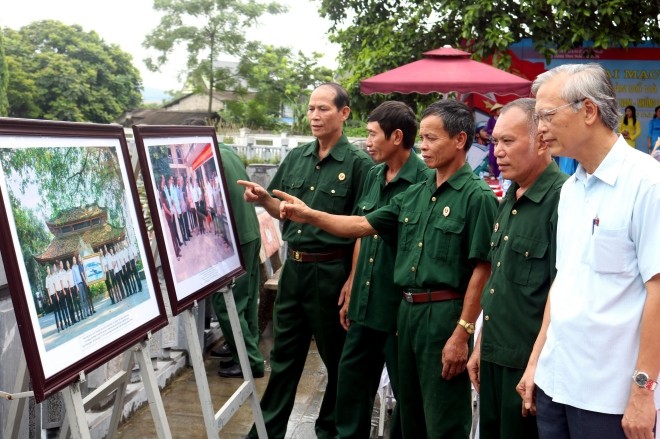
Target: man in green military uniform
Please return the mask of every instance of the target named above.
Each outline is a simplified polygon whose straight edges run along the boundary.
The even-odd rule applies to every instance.
[[[220,144],[221,159],[232,209],[233,216],[245,265],[246,273],[236,279],[233,289],[233,293],[242,332],[253,376],[259,378],[264,376],[264,360],[259,348],[258,307],[259,289],[259,254],[261,243],[259,224],[254,206],[244,201],[242,187],[236,183],[238,179],[247,180],[248,176],[243,163],[236,153],[226,145]],[[231,360],[227,362],[221,362],[218,372],[221,377],[243,377],[239,362],[237,350],[224,298],[221,293],[216,293],[212,298],[212,303],[231,355]]]
[[[389,245],[376,235],[357,241],[356,248],[359,254],[352,272],[352,287],[348,289],[340,315],[340,321],[347,330],[346,339],[339,367],[336,410],[338,437],[344,439],[350,438],[361,439],[369,437],[374,400],[378,388],[383,367],[386,363],[394,395],[398,400],[398,361],[396,331],[397,312],[401,301],[401,290],[394,285],[392,275],[396,253],[395,246]],[[367,130],[367,152],[379,165],[372,168],[367,176],[363,194],[357,205],[357,214],[364,215],[384,206],[396,195],[411,185],[428,178],[433,173],[412,150],[417,132],[417,123],[415,114],[405,103],[393,101],[386,101],[377,107],[368,117]],[[390,439],[401,438],[398,407],[395,407],[390,425]]]
[[[490,231],[495,217],[497,201],[489,187],[475,175],[465,160],[474,129],[472,112],[462,103],[448,100],[434,103],[424,111],[420,125],[422,160],[436,173],[425,181],[411,186],[404,192],[396,196],[385,206],[364,216],[341,217],[310,209],[301,200],[278,191],[273,193],[283,199],[280,208],[283,217],[297,221],[310,223],[339,236],[363,237],[377,233],[385,240],[396,241],[397,251],[393,274],[395,284],[402,290],[403,296],[398,316],[399,386],[402,431],[405,438],[468,438],[471,424],[471,391],[469,378],[465,368],[475,321],[480,311],[479,297],[490,272],[488,257]]]
[[[327,387],[315,428],[318,439],[327,439],[336,436],[335,409],[338,365],[346,335],[337,318],[340,292],[349,276],[354,244],[354,239],[336,237],[313,226],[283,221],[283,238],[288,244],[288,256],[284,264],[274,305],[273,328],[273,346],[270,358],[272,372],[261,402],[261,406],[269,438],[274,439],[284,438],[288,421],[294,402],[296,388],[302,373],[312,336],[327,370],[328,378]],[[348,93],[336,83],[325,83],[316,88],[310,96],[307,114],[315,141],[296,148],[289,152],[270,183],[268,190],[280,189],[294,194],[315,208],[335,214],[348,214],[352,212],[369,169],[373,166],[373,162],[365,152],[350,144],[343,132],[343,124],[350,114]],[[279,218],[280,200],[274,198],[262,187],[253,183],[242,182],[246,187],[245,200],[260,203],[272,216]],[[248,437],[257,438],[256,430],[253,426]]]
[[[493,132],[496,159],[502,175],[513,182],[501,203],[492,232],[490,257],[492,273],[482,295],[481,302],[484,316],[483,327],[467,366],[474,388],[480,392],[480,439],[532,439],[538,437],[535,417],[522,417],[520,398],[515,388],[522,376],[541,325],[549,288],[555,275],[557,209],[561,188],[567,177],[554,162],[546,145],[542,142],[533,119],[535,99],[523,98],[512,102],[503,107]]]

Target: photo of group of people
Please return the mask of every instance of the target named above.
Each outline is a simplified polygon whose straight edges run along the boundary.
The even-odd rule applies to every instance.
[[[149,296],[144,289],[145,279],[142,279],[138,267],[140,263],[139,254],[136,246],[131,244],[125,239],[112,245],[103,245],[98,248],[98,252],[82,257],[77,253],[69,259],[56,261],[52,264],[45,264],[45,303],[50,307],[50,311],[41,315],[39,322],[45,346],[47,351],[83,333],[88,324],[76,325],[93,316],[98,308],[101,313],[88,323],[96,325],[105,321],[121,311],[132,307],[147,300]],[[119,302],[144,291],[145,292],[118,307]],[[59,335],[62,330],[68,333]]]
[[[227,207],[227,200],[217,160],[211,139],[182,139],[177,142],[146,138],[141,140],[145,144],[158,215],[160,227],[177,299],[181,300],[199,291],[203,287],[216,281],[224,275],[240,267],[240,259]]]
[[[27,357],[39,360],[30,372],[34,383],[41,374],[45,381],[76,363],[95,361],[113,351],[103,349],[133,336],[133,331],[152,325],[154,329],[167,323],[160,294],[152,278],[151,264],[145,258],[144,226],[138,222],[134,192],[124,158],[127,153],[120,140],[122,135],[93,138],[95,133],[81,137],[36,136],[22,135],[20,128],[15,136],[0,135],[0,185],[5,226],[9,233],[3,244],[3,259],[6,263],[13,258],[18,270],[11,270],[10,289],[19,320],[25,318],[31,329],[27,333],[35,339],[26,341],[21,333]],[[35,125],[50,127],[53,123],[30,121]]]

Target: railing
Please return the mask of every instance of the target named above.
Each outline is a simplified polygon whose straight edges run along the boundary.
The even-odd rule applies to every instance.
[[[264,134],[250,133],[249,130],[242,129],[237,133],[217,133],[217,137],[218,141],[226,144],[231,147],[240,155],[246,158],[249,163],[270,163],[279,164],[288,153],[292,149],[302,144],[313,141],[315,137],[309,136],[290,136],[286,133],[276,134]],[[133,137],[133,133],[131,129],[125,129],[126,140],[130,142],[134,141]],[[363,142],[361,139],[349,138],[350,141],[359,146],[363,146]],[[178,163],[178,158],[170,157],[170,163]]]

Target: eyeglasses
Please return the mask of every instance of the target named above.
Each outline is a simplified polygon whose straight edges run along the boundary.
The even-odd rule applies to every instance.
[[[576,101],[559,106],[552,109],[547,110],[543,110],[537,113],[534,113],[532,116],[534,123],[538,125],[541,120],[547,123],[551,122],[552,117],[560,110],[564,108],[568,107],[572,105],[575,105],[581,102],[581,100],[576,100]]]

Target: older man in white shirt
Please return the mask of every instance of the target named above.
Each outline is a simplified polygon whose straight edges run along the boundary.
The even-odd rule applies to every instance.
[[[553,154],[575,158],[580,164],[576,172],[563,186],[559,205],[557,273],[549,298],[542,328],[529,361],[528,368],[517,389],[523,398],[523,411],[536,412],[540,438],[562,439],[653,438],[657,409],[660,405],[656,383],[660,370],[660,242],[660,165],[650,157],[628,146],[623,138],[615,133],[618,111],[614,89],[606,71],[598,64],[561,65],[539,76],[533,84],[539,129]]]

